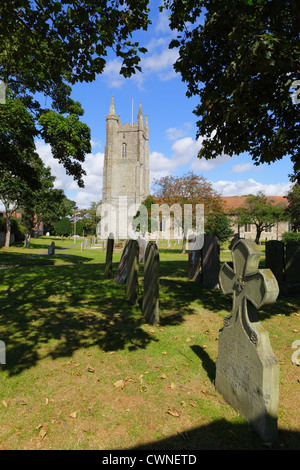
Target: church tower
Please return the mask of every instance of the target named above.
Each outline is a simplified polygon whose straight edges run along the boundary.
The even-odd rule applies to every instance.
[[[106,118],[106,145],[104,151],[103,187],[102,196],[102,204],[110,204],[118,211],[120,202],[126,199],[128,208],[134,204],[139,205],[149,194],[149,135],[148,120],[146,115],[144,123],[141,102],[140,104],[136,123],[131,124],[125,123],[122,126],[120,118],[115,111],[114,100],[112,96],[109,112]]]

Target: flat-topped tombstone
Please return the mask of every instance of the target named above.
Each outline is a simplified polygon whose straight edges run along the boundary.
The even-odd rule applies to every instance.
[[[286,244],[285,255],[285,278],[286,282],[291,282],[300,283],[300,242],[289,242]]]
[[[204,241],[202,251],[202,265],[201,269],[202,281],[204,287],[211,288],[217,288],[219,285],[220,256],[220,247],[218,239],[215,235],[208,235],[204,234]]]
[[[269,336],[258,320],[258,308],[275,302],[279,292],[278,285],[275,277],[269,269],[258,269],[260,255],[260,251],[252,240],[239,240],[232,249],[233,269],[225,262],[221,268],[219,277],[221,288],[225,294],[233,294],[233,306],[232,313],[224,319],[224,324],[220,332],[215,384],[217,390],[233,408],[242,413],[263,441],[268,442],[275,442],[277,438],[277,415],[279,395],[279,364],[272,350],[269,340]]]
[[[265,245],[265,264],[266,268],[270,269],[275,276],[278,282],[283,281],[284,275],[284,245],[282,241],[276,240],[269,240]]]
[[[52,242],[48,248],[48,255],[50,256],[55,254],[55,244],[52,240]]]
[[[126,241],[121,257],[116,273],[114,279],[115,282],[120,285],[125,283],[126,282],[126,278],[128,259],[128,251],[129,241]]]
[[[159,323],[159,285],[160,267],[159,252],[157,246],[155,242],[148,242],[146,251],[145,255],[144,270],[144,290],[142,304],[142,312],[144,317],[147,322],[153,325]]]
[[[105,271],[105,277],[110,278],[111,278],[113,273],[112,270],[112,263],[114,244],[114,239],[112,235],[113,234],[110,234],[107,243],[106,258]]]
[[[198,281],[200,280],[201,270],[201,264],[202,254],[201,249],[195,249],[197,240],[196,236],[188,240],[188,278],[194,281]]]
[[[126,297],[132,305],[135,305],[137,301],[139,288],[138,281],[139,252],[139,246],[137,240],[131,239],[128,244],[128,257],[126,277]]]

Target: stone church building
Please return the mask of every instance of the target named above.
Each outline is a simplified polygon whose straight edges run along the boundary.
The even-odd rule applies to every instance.
[[[102,195],[102,212],[101,235],[105,228],[104,224],[108,224],[118,236],[127,235],[121,231],[124,223],[128,224],[130,216],[135,214],[133,207],[137,208],[140,204],[149,194],[149,133],[148,120],[147,115],[144,121],[141,103],[140,104],[137,118],[137,122],[131,124],[127,123],[122,124],[119,115],[116,114],[114,102],[114,98],[112,96],[109,112],[106,118],[106,145],[104,151],[103,186]],[[129,214],[128,209],[131,208],[134,214]],[[107,234],[107,226],[105,232]]]

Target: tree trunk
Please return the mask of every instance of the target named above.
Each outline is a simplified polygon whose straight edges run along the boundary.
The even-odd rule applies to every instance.
[[[6,212],[6,230],[5,245],[3,246],[8,247],[10,246],[11,230],[11,222],[10,217]]]

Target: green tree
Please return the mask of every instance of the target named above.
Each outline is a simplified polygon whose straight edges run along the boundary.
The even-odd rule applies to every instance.
[[[169,46],[179,48],[179,56],[174,67],[187,85],[187,96],[198,96],[199,103],[194,112],[198,119],[197,137],[201,136],[205,139],[198,156],[208,159],[214,158],[223,153],[231,155],[249,152],[255,165],[274,162],[286,156],[290,157],[294,165],[294,174],[289,176],[299,183],[300,173],[299,99],[294,100],[296,82],[299,78],[300,45],[299,36],[300,12],[298,2],[277,0],[204,0],[200,1],[172,0],[164,0],[164,7],[170,9],[170,27],[178,32],[177,38]]]
[[[67,217],[65,217],[54,223],[55,230],[56,234],[63,236],[67,236],[71,234],[72,232],[72,225],[70,219]]]
[[[237,223],[242,225],[247,223],[255,225],[256,231],[255,243],[257,243],[258,245],[261,234],[264,230],[275,226],[276,222],[281,220],[281,221],[286,219],[285,210],[284,206],[280,204],[274,204],[274,200],[267,198],[261,191],[256,195],[251,195],[247,197],[245,206],[237,209]]]
[[[85,173],[81,166],[86,153],[90,152],[90,131],[87,125],[80,121],[83,111],[80,104],[71,99],[71,86],[80,81],[90,82],[104,70],[107,52],[111,49],[123,60],[121,72],[124,76],[129,76],[139,69],[139,53],[145,52],[145,48],[139,48],[138,44],[130,40],[132,33],[141,28],[146,29],[148,24],[148,0],[96,0],[92,1],[76,0],[63,1],[51,0],[19,0],[14,2],[4,1],[0,3],[0,78],[5,83],[7,95],[5,104],[0,105],[0,122],[7,122],[7,132],[0,130],[0,164],[14,176],[24,179],[34,187],[37,183],[34,172],[34,167],[25,157],[27,148],[32,151],[35,138],[39,136],[51,145],[53,156],[64,165],[67,173],[73,176],[79,186],[83,186],[83,177]],[[8,122],[8,114],[13,117],[14,100],[22,112],[31,114],[30,127],[27,117],[25,129],[20,117],[14,123]],[[43,108],[36,97],[43,96],[48,98],[51,108]],[[26,146],[21,137],[28,141]],[[18,139],[14,139],[15,131]]]
[[[228,216],[224,212],[223,208],[220,209],[208,215],[205,222],[204,229],[205,233],[215,235],[217,236],[221,243],[226,241],[234,235],[234,231],[233,231],[231,222]]]
[[[293,231],[296,231],[295,232],[300,230],[300,184],[295,184],[288,193],[287,196],[288,203],[287,214],[288,217],[293,226]]]

